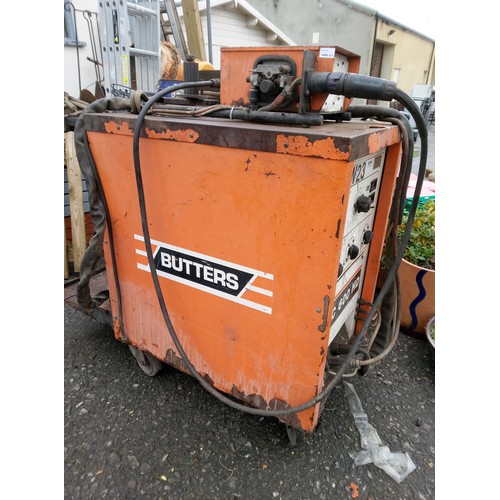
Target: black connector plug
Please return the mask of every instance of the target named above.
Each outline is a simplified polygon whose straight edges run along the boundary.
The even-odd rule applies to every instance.
[[[331,72],[331,73],[311,71],[308,76],[307,85],[310,93],[327,93],[337,95],[341,95],[350,98],[361,98],[391,101],[393,100],[397,90],[396,83],[385,79],[350,73],[338,72]]]

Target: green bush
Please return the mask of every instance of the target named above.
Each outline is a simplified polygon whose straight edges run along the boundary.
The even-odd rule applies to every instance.
[[[408,244],[404,255],[404,259],[415,265],[425,268],[435,270],[435,200],[429,200],[417,209]],[[401,238],[406,226],[408,215],[405,214],[399,230],[399,237]]]

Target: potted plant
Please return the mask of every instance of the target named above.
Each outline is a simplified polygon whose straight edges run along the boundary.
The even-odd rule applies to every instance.
[[[417,208],[408,244],[399,269],[399,274],[401,298],[401,327],[409,333],[426,333],[426,326],[435,314],[435,200],[428,200]],[[407,221],[407,214],[405,214],[399,232],[401,236],[405,229]]]

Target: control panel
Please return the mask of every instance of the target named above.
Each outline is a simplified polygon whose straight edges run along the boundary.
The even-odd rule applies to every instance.
[[[333,340],[345,323],[349,338],[353,335],[356,324],[356,314],[359,298],[361,294],[369,247],[373,236],[373,227],[381,182],[385,157],[385,149],[375,154],[364,157],[355,162],[349,196],[338,275],[332,321],[330,330],[329,343]]]

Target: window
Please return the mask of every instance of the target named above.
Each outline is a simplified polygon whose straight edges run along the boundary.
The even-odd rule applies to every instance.
[[[77,33],[75,25],[75,17],[74,19],[75,10],[73,5],[71,2],[65,1],[64,4],[64,45],[69,46],[77,46],[82,47],[87,44],[79,39],[77,43]]]

